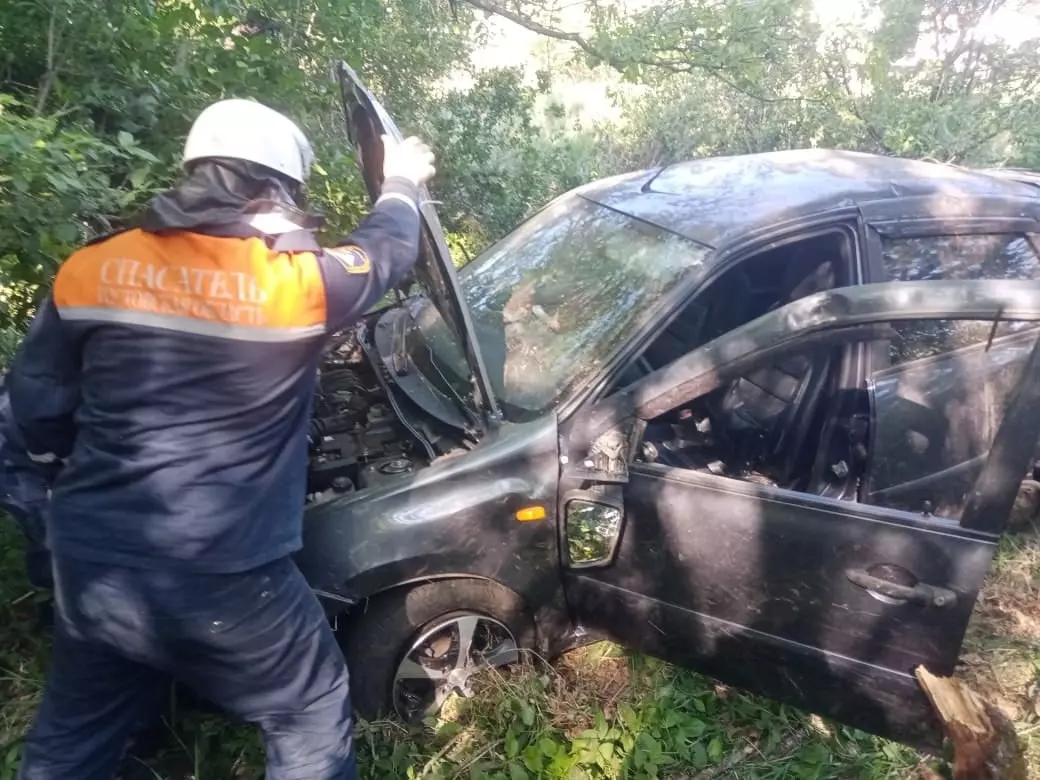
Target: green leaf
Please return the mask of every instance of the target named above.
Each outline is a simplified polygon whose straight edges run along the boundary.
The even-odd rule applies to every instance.
[[[716,736],[711,739],[708,746],[707,751],[709,759],[714,763],[718,763],[723,758],[723,743],[720,737]]]
[[[134,146],[131,150],[132,156],[138,159],[157,164],[161,162],[157,157],[146,150],[138,146]]]
[[[437,730],[437,735],[440,740],[448,741],[459,733],[463,728],[461,724],[453,721],[443,721]]]
[[[129,176],[131,185],[135,189],[141,189],[144,185],[148,178],[151,170],[146,166],[142,166],[134,169]]]
[[[521,720],[524,726],[530,727],[533,725],[535,717],[535,710],[525,701],[519,701]]]
[[[509,774],[510,780],[529,780],[529,776],[525,770],[518,764],[513,763],[509,765]]]
[[[53,233],[54,239],[62,243],[69,244],[75,243],[79,238],[80,233],[79,229],[76,225],[69,223],[59,223],[54,228]]]
[[[135,145],[134,138],[132,134],[126,131],[119,131],[117,138],[119,145],[125,149],[130,149]]]
[[[899,745],[894,743],[885,743],[882,747],[882,751],[886,757],[892,761],[899,761],[901,757],[901,749]]]
[[[544,758],[537,745],[529,745],[523,751],[522,755],[523,761],[528,770],[536,774],[542,769]]]
[[[44,177],[54,190],[60,194],[68,193],[69,187],[68,183],[64,178],[51,173],[47,173]]]
[[[708,766],[708,756],[704,745],[702,741],[698,741],[694,746],[693,751],[693,763],[696,769],[703,769]]]
[[[652,756],[657,756],[661,754],[661,747],[658,739],[654,736],[647,732],[642,732],[637,739],[637,744],[641,746],[646,752]]]
[[[638,746],[632,755],[633,760],[633,764],[636,769],[642,769],[644,765],[648,762],[648,757],[645,751]]]
[[[627,728],[634,730],[638,730],[639,726],[639,718],[634,709],[628,704],[628,703],[624,703],[619,709],[618,713],[622,721]]]

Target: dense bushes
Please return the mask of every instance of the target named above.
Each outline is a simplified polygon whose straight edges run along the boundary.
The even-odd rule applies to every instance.
[[[60,115],[42,117],[20,116],[17,111],[25,107],[11,96],[0,94],[0,211],[0,329],[21,324],[32,309],[37,290],[48,283],[61,259],[85,239],[119,224],[120,216],[146,193],[158,160],[124,131],[113,144],[84,127],[64,121]]]

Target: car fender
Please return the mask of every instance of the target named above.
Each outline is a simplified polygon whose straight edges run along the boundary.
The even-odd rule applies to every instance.
[[[326,601],[348,605],[399,585],[444,576],[478,577],[494,581],[518,593],[533,608],[554,597],[560,588],[556,522],[556,497],[559,473],[558,434],[554,416],[530,423],[502,426],[472,451],[435,462],[432,466],[375,488],[309,507],[304,515],[303,548],[294,558],[313,589]],[[534,506],[544,507],[544,517],[527,523],[517,520],[518,510]]]

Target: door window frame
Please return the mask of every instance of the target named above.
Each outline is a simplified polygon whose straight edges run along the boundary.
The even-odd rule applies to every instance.
[[[992,289],[991,282],[890,282],[822,293],[797,301],[722,336],[634,384],[615,393],[560,427],[563,462],[561,488],[597,481],[595,472],[582,467],[597,440],[611,434],[634,418],[637,422],[650,420],[717,389],[742,372],[799,351],[814,343],[868,343],[892,335],[888,323],[901,320],[942,319],[998,319],[1005,310],[1007,318],[1040,322],[1040,293],[1036,292],[1035,283],[1015,281],[999,284],[1006,288],[987,300],[984,288]],[[989,500],[1003,501],[1014,501],[1021,479],[1012,484],[1010,475],[1005,475],[1000,486],[998,476],[990,474]],[[904,293],[911,284],[915,289],[919,308],[907,308]],[[917,518],[913,513],[856,502],[876,510]],[[1003,302],[1021,295],[1023,310],[1010,310]],[[984,527],[977,518],[972,526],[986,533],[1000,533],[995,523]],[[966,523],[936,516],[934,522],[966,528]],[[1009,404],[1029,403],[1016,388]],[[769,487],[764,489],[814,497],[811,493]],[[979,518],[985,514],[976,506],[966,517]],[[643,425],[631,425],[632,435],[642,435]],[[984,472],[997,449],[995,438]],[[604,475],[605,481],[619,483],[617,475]],[[996,436],[1013,427],[1001,423]],[[1006,516],[1001,516],[999,526],[1006,524]],[[721,361],[709,365],[708,358]],[[1040,388],[1037,403],[1040,409]]]
[[[654,343],[683,313],[691,305],[725,275],[757,256],[793,244],[837,233],[846,240],[851,253],[851,258],[843,258],[848,287],[863,284],[866,277],[866,259],[867,255],[863,225],[854,210],[843,210],[771,228],[763,233],[751,234],[743,240],[716,252],[717,262],[711,272],[701,279],[671,307],[667,315],[659,320],[651,333],[632,342],[625,353],[604,375],[593,391],[583,399],[585,405],[592,406],[623,388],[615,384],[625,373],[636,364]],[[862,380],[861,353],[857,350],[850,354],[844,354],[838,370],[842,382]]]
[[[1040,233],[1040,199],[1019,197],[988,197],[965,198],[922,196],[870,202],[860,204],[861,229],[865,240],[864,269],[864,284],[886,283],[883,255],[883,238],[916,238],[995,234],[1024,234],[1028,237]],[[1036,246],[1036,239],[1031,239],[1031,243]]]

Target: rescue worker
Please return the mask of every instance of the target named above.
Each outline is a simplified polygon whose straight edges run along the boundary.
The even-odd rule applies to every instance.
[[[301,547],[306,463],[306,431],[320,353],[329,335],[353,323],[409,272],[418,257],[418,187],[433,175],[433,153],[414,137],[398,144],[385,137],[384,188],[371,213],[348,239],[324,251],[314,241],[315,222],[301,210],[302,192],[313,158],[309,142],[292,120],[253,101],[227,100],[210,105],[194,122],[184,148],[185,177],[176,189],[155,198],[137,227],[88,245],[65,261],[14,362],[8,384],[14,416],[34,461],[66,463],[53,487],[48,533],[54,561],[56,613],[52,661],[41,706],[26,741],[19,776],[23,780],[109,780],[114,775],[132,726],[157,707],[172,677],[232,714],[260,726],[265,738],[268,780],[336,780],[356,777],[347,668],[322,609],[289,556]]]
[[[29,585],[39,591],[50,592],[53,586],[50,554],[46,546],[45,519],[49,488],[56,471],[33,463],[25,449],[18,431],[11,418],[10,405],[6,388],[6,377],[0,375],[0,509],[11,515],[22,530],[25,547],[25,566]],[[39,629],[48,629],[52,622],[52,600],[48,597],[37,603],[37,624]]]

